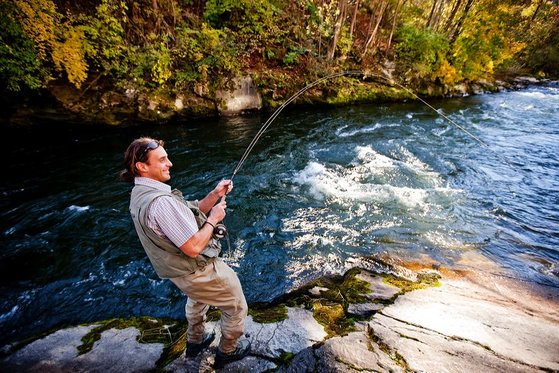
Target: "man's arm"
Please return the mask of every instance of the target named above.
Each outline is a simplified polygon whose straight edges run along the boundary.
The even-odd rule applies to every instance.
[[[226,202],[222,201],[211,208],[207,221],[201,228],[182,245],[180,246],[180,250],[186,255],[195,258],[206,248],[212,236],[214,228],[225,216]]]
[[[199,208],[203,213],[207,215],[208,213],[220,198],[231,191],[233,187],[232,180],[221,180],[218,184],[206,197],[199,201]]]

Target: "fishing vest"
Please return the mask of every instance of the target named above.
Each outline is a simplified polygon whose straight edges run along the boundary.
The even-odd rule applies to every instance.
[[[163,191],[144,185],[135,185],[131,193],[130,206],[130,211],[138,236],[145,251],[157,274],[161,278],[171,278],[183,276],[194,272],[199,269],[204,267],[218,256],[221,250],[220,242],[212,237],[204,250],[195,258],[190,257],[185,254],[174,244],[169,239],[161,237],[152,230],[147,224],[148,218],[147,214],[150,204],[157,198],[164,196],[168,196],[173,198],[180,203],[185,204],[193,213],[199,230],[207,219],[207,217],[199,208],[197,203],[193,203],[185,200],[179,190],[175,189],[170,192]]]

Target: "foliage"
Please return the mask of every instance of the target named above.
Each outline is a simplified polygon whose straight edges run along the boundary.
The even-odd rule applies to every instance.
[[[35,51],[33,42],[23,30],[19,23],[14,20],[14,10],[12,4],[0,3],[0,11],[3,15],[0,19],[0,80],[3,85],[2,89],[9,91],[19,91],[25,88],[36,89],[43,87],[48,75],[38,59]]]
[[[80,88],[81,84],[87,79],[88,64],[86,60],[86,53],[91,49],[85,35],[84,30],[78,27],[74,27],[66,23],[62,25],[65,37],[62,41],[56,43],[52,53],[52,58],[56,71],[65,71],[69,82]]]
[[[495,67],[501,64],[511,58],[523,48],[523,43],[511,41],[508,37],[509,29],[506,21],[509,16],[510,9],[498,9],[488,8],[494,12],[479,12],[474,19],[470,20],[461,36],[457,39],[453,52],[453,64],[459,74],[468,80],[485,79],[489,78],[493,75]],[[498,18],[501,22],[495,22]]]
[[[211,26],[220,29],[227,28],[236,30],[243,34],[256,34],[264,32],[272,25],[276,10],[272,3],[267,0],[208,0],[205,5],[204,18]]]
[[[307,51],[305,48],[301,47],[291,47],[288,53],[284,56],[283,61],[284,65],[291,65],[297,62],[300,56],[305,54]]]
[[[124,1],[116,2],[108,0],[103,0],[96,8],[96,17],[89,17],[87,20],[87,25],[84,29],[94,51],[91,55],[95,66],[102,71],[108,74],[113,74],[118,77],[122,76],[126,73],[127,69],[124,63],[127,51],[126,43],[124,39],[124,25],[127,21],[126,13],[128,9]]]
[[[559,6],[550,5],[548,2],[544,2],[542,6],[536,14],[536,10],[538,10],[536,1],[533,1],[533,5],[522,10],[522,25],[525,30],[521,35],[524,35],[526,46],[519,54],[519,60],[533,71],[557,77],[559,76]]]
[[[197,81],[207,83],[209,72],[213,75],[222,76],[234,75],[239,69],[238,61],[236,59],[236,51],[232,42],[229,38],[226,32],[219,30],[213,28],[206,23],[202,23],[201,28],[197,30],[189,28],[181,28],[177,34],[177,45],[174,51],[174,55],[178,57],[175,61],[175,66],[178,71],[176,83],[179,86]]]
[[[419,29],[413,25],[405,24],[397,31],[397,38],[396,55],[400,65],[406,69],[404,74],[416,76],[420,78],[428,77],[432,72],[440,68],[441,63],[445,62],[445,56],[449,49],[449,42],[443,35],[429,29]]]
[[[416,88],[434,84],[441,91],[465,80],[492,79],[497,72],[518,71],[522,68],[541,75],[559,75],[559,3],[550,0],[498,1],[493,0],[429,1],[381,0],[377,2],[360,2],[345,0],[218,0],[196,1],[164,0],[91,0],[86,3],[71,3],[58,0],[4,0],[0,5],[3,17],[0,21],[0,82],[3,90],[14,91],[43,89],[52,81],[64,82],[85,90],[98,80],[107,86],[167,89],[170,96],[183,90],[215,88],[221,81],[248,72],[266,82],[271,101],[280,102],[296,82],[303,84],[309,79],[336,71],[353,69],[379,71],[386,60],[396,67],[394,77]]]

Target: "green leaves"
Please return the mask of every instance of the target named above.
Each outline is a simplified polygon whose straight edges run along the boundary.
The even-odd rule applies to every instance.
[[[48,75],[38,59],[35,51],[33,41],[23,31],[19,23],[14,20],[14,9],[9,3],[0,3],[0,12],[3,16],[0,19],[0,75],[1,89],[7,91],[19,91],[23,89],[37,89],[43,87],[48,77]]]

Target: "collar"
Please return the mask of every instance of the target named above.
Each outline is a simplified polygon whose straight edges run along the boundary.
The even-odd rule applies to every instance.
[[[156,189],[159,190],[167,192],[171,192],[172,188],[168,185],[166,184],[150,178],[142,177],[135,177],[134,181],[135,185],[141,185],[151,187]]]

